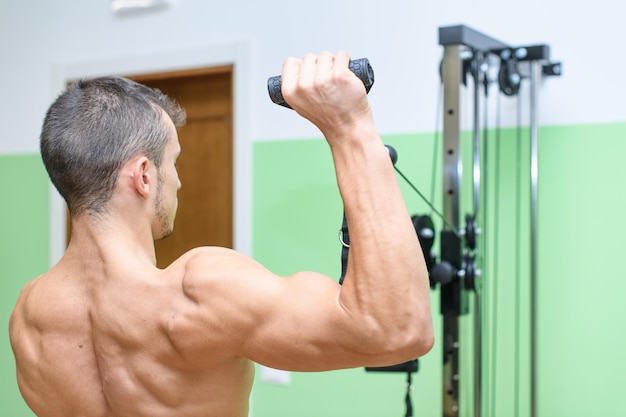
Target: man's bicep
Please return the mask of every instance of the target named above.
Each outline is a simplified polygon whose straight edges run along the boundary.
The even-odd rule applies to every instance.
[[[350,314],[341,305],[339,295],[340,287],[338,283],[325,275],[312,272],[300,272],[291,276],[269,278],[274,282],[267,287],[274,287],[269,293],[261,289],[251,298],[263,309],[255,312],[259,317],[242,345],[241,355],[261,364],[275,368],[298,371],[319,371],[357,366],[364,361],[359,345],[366,339],[366,335],[360,334],[356,326],[352,326]],[[268,297],[264,300],[258,299],[264,294]],[[257,285],[265,286],[262,279]]]

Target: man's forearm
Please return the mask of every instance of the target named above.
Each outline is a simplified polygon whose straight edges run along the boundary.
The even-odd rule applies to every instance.
[[[428,275],[417,237],[402,197],[388,152],[372,126],[353,131],[354,138],[342,138],[339,145],[331,146],[336,167],[338,183],[343,200],[350,233],[350,253],[345,281],[341,296],[346,307],[375,323],[383,338],[400,331],[431,332]]]

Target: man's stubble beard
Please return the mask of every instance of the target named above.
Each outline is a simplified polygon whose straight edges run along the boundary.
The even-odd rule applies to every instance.
[[[164,239],[170,236],[173,232],[173,226],[170,225],[170,223],[166,207],[163,205],[162,184],[163,183],[161,174],[159,171],[158,175],[157,194],[155,198],[155,208],[157,224],[157,233],[154,238],[156,240]]]

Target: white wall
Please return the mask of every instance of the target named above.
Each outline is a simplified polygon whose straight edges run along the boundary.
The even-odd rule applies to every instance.
[[[245,96],[250,100],[245,126],[253,140],[319,136],[314,129],[294,115],[269,101],[266,88],[267,77],[278,74],[284,57],[314,51],[346,49],[354,58],[369,57],[376,75],[376,82],[370,94],[379,128],[384,133],[432,131],[435,126],[435,106],[438,93],[438,65],[443,50],[438,44],[437,27],[464,24],[512,45],[543,43],[551,45],[553,59],[564,62],[564,76],[547,80],[541,90],[541,124],[573,124],[607,121],[626,121],[626,110],[623,99],[626,87],[621,75],[626,65],[626,59],[618,47],[626,36],[619,4],[614,0],[597,0],[584,7],[566,0],[530,0],[523,3],[506,0],[462,1],[458,0],[424,1],[393,0],[381,1],[324,0],[308,1],[243,1],[173,0],[173,5],[165,10],[118,17],[111,12],[109,0],[44,0],[23,2],[3,0],[0,4],[0,49],[2,56],[0,71],[0,153],[37,152],[40,125],[47,107],[59,91],[57,68],[88,66],[145,58],[159,67],[176,66],[176,62],[165,62],[174,54],[205,50],[215,45],[243,42],[248,45],[247,70],[250,77]]]

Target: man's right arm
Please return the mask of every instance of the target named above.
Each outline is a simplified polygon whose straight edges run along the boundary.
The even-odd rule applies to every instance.
[[[346,308],[368,319],[385,339],[393,336],[386,331],[393,328],[395,333],[408,334],[415,328],[422,335],[432,335],[428,274],[417,237],[398,185],[390,158],[375,127],[372,112],[362,84],[348,69],[349,56],[341,52],[335,56],[325,53],[318,56],[308,55],[301,61],[287,60],[283,68],[283,95],[296,111],[314,124],[323,132],[332,152],[337,178],[350,231],[350,256],[340,300]],[[408,328],[401,328],[404,322]]]
[[[420,246],[398,185],[390,158],[376,130],[363,85],[348,68],[349,57],[341,52],[336,57],[329,54],[308,55],[302,60],[286,60],[282,73],[283,96],[296,111],[320,128],[331,148],[339,186],[350,230],[350,254],[343,287],[327,276],[311,272],[300,272],[288,277],[276,276],[251,259],[231,251],[201,250],[190,260],[184,286],[186,295],[195,303],[194,321],[197,354],[201,353],[203,344],[222,347],[222,352],[245,357],[274,368],[309,371],[365,366],[383,366],[410,360],[427,353],[433,345],[433,336],[428,275]]]

